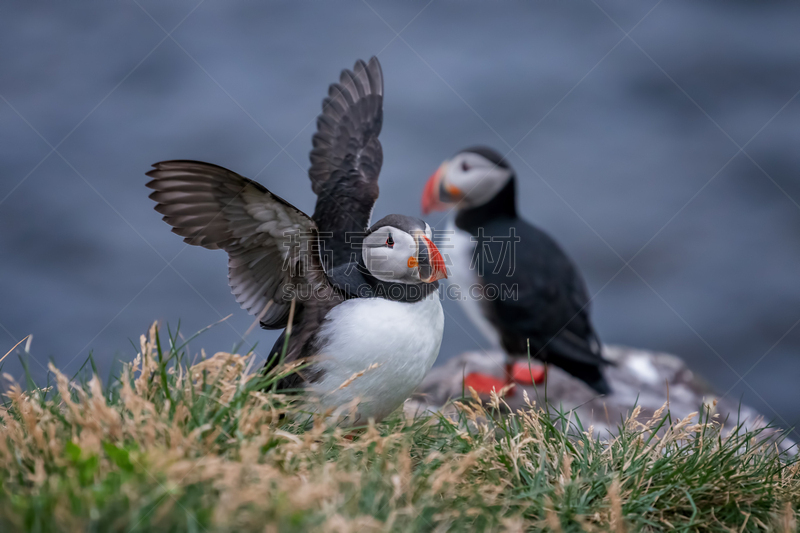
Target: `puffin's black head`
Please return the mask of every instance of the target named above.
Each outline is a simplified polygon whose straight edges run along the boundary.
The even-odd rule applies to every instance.
[[[434,210],[445,210],[451,205],[456,205],[460,208],[471,208],[485,204],[497,195],[514,176],[514,172],[506,160],[497,152],[491,148],[478,146],[463,150],[450,159],[442,163],[426,184],[422,198],[422,211],[426,214]]]
[[[369,229],[364,238],[362,245],[362,258],[367,271],[374,277],[382,281],[395,282],[410,284],[431,283],[447,277],[445,263],[439,251],[432,241],[432,231],[429,225],[418,219],[401,215],[389,215],[380,220]]]

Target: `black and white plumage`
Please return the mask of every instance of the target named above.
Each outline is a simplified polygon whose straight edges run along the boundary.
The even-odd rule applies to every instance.
[[[432,229],[420,219],[391,214],[369,228],[371,211],[379,193],[377,182],[383,157],[378,137],[382,122],[383,79],[378,61],[373,57],[367,64],[359,60],[352,71],[343,70],[339,82],[331,85],[314,135],[309,176],[318,202],[311,218],[259,184],[222,167],[195,161],[168,161],[155,164],[147,186],[155,190],[150,197],[157,202],[156,209],[186,243],[226,251],[229,257],[229,283],[238,303],[268,329],[286,328],[293,304],[295,309],[286,354],[282,354],[286,331],[279,337],[266,366],[276,366],[280,354],[283,363],[306,361],[308,367],[282,380],[281,388],[302,389],[317,393],[324,408],[344,407],[359,399],[358,419],[383,418],[406,399],[423,378],[438,354],[443,328],[443,314],[437,294],[438,280],[447,276],[443,260],[432,241]],[[346,383],[355,374],[366,371],[363,376]]]
[[[466,313],[487,339],[513,357],[526,355],[528,341],[532,357],[560,367],[586,383],[599,393],[606,394],[611,390],[601,369],[609,363],[602,356],[600,343],[589,317],[589,299],[584,282],[576,266],[551,237],[518,216],[515,201],[515,174],[504,158],[493,150],[482,146],[464,150],[442,164],[426,185],[423,197],[423,212],[455,206],[456,215],[447,229],[451,251],[450,280],[461,288]],[[470,292],[468,287],[478,287],[477,292]]]

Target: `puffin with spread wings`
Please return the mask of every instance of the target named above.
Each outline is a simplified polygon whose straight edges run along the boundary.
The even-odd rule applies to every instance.
[[[378,137],[382,125],[383,79],[379,62],[374,56],[368,63],[358,60],[352,70],[343,70],[338,83],[331,84],[313,138],[309,176],[318,200],[311,218],[258,183],[216,165],[194,161],[169,161],[158,163],[147,173],[156,209],[186,243],[229,253],[229,283],[237,302],[267,329],[287,328],[273,347],[266,366],[303,361],[307,365],[278,384],[283,389],[301,389],[317,396],[325,409],[345,407],[359,401],[356,420],[381,419],[400,406],[419,384],[439,354],[444,322],[437,280],[447,277],[444,260],[432,240],[432,229],[420,219],[399,215],[389,215],[370,227],[371,212],[378,195],[378,179],[383,157]],[[285,354],[283,350],[290,319],[292,323]]]
[[[425,186],[422,198],[423,214],[436,210],[455,209],[455,216],[449,224],[452,280],[462,289],[464,309],[474,324],[493,345],[503,348],[510,358],[505,381],[481,374],[466,375],[466,383],[482,393],[515,382],[522,384],[542,383],[546,375],[542,368],[530,368],[525,358],[528,353],[533,357],[561,368],[601,394],[609,394],[611,390],[602,369],[611,363],[602,356],[602,347],[589,317],[589,299],[584,281],[577,267],[551,237],[519,216],[516,207],[516,175],[506,159],[493,149],[479,146],[465,149],[440,165]]]

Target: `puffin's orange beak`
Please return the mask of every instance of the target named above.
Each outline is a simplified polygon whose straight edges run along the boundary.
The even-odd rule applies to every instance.
[[[420,244],[419,260],[420,274],[421,281],[428,283],[447,278],[447,274],[445,262],[440,252],[433,242],[426,236],[422,236]]]
[[[444,210],[449,205],[441,200],[440,194],[443,178],[445,176],[448,162],[444,162],[439,167],[435,173],[430,177],[425,185],[421,201],[423,214],[428,215],[431,211],[440,210]],[[460,191],[454,187],[447,187],[447,192],[454,196],[460,195]]]

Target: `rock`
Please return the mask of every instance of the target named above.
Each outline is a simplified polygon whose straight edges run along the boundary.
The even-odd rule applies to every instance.
[[[613,390],[612,395],[600,396],[586,385],[557,367],[548,366],[546,387],[523,386],[518,384],[506,395],[505,401],[513,411],[525,407],[523,389],[530,399],[540,405],[546,404],[563,411],[574,410],[585,428],[593,425],[596,436],[612,436],[622,421],[628,418],[636,405],[641,406],[640,421],[649,420],[655,411],[667,403],[673,419],[682,419],[694,412],[718,414],[725,430],[729,432],[740,422],[745,430],[752,430],[768,426],[763,417],[752,408],[739,404],[735,399],[719,397],[708,383],[689,369],[681,359],[673,355],[620,346],[605,345],[603,356],[617,364],[605,370],[606,377]],[[484,352],[466,352],[431,370],[415,394],[406,402],[405,412],[411,414],[427,411],[439,411],[449,400],[462,397],[462,391],[469,397],[469,391],[463,391],[463,377],[475,371],[504,379],[506,355],[499,351]],[[770,427],[764,431],[765,438],[775,438],[781,433],[778,428]],[[794,446],[794,442],[787,438],[780,441],[780,449],[787,450]]]

